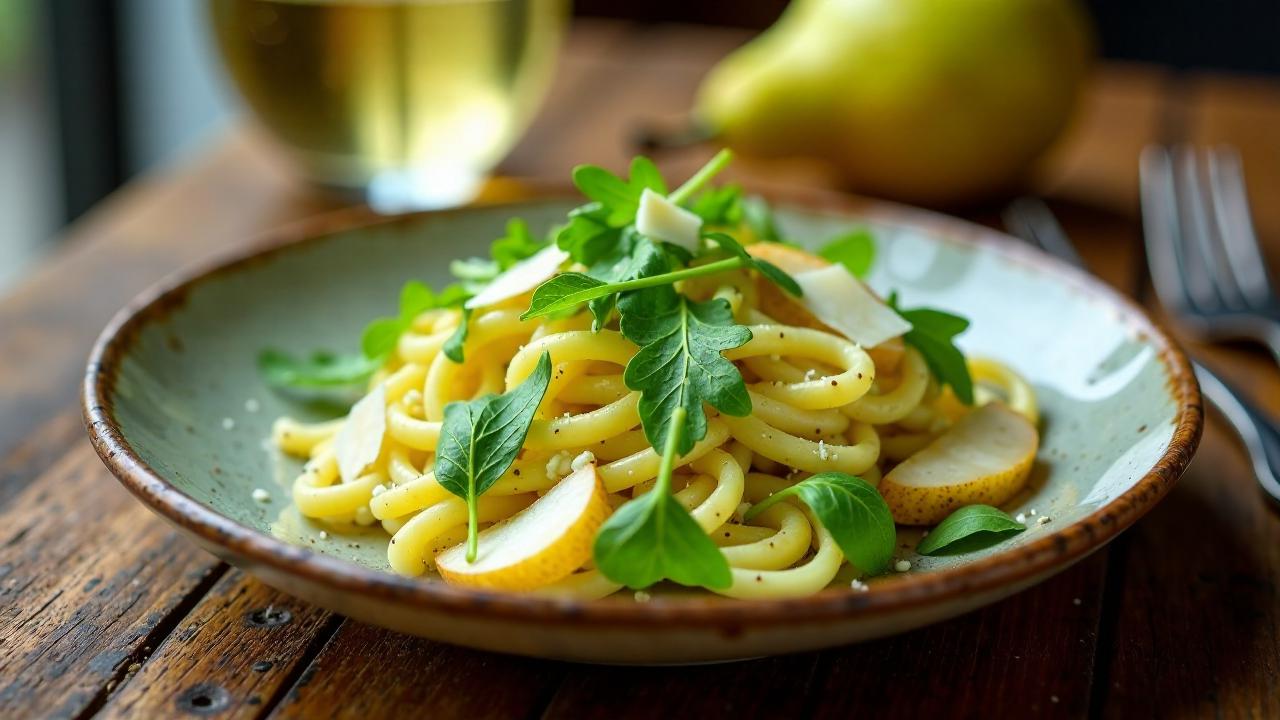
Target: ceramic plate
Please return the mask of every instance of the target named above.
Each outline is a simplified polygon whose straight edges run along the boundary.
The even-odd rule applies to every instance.
[[[639,604],[628,595],[588,603],[476,591],[389,573],[383,535],[319,539],[319,530],[291,509],[288,487],[300,466],[278,455],[266,441],[273,418],[283,414],[324,416],[268,391],[255,372],[255,357],[262,347],[353,349],[364,323],[394,307],[401,283],[413,277],[444,284],[449,259],[483,252],[511,215],[523,216],[537,229],[563,217],[571,202],[556,199],[384,219],[349,211],[297,226],[216,267],[163,283],[123,310],[104,332],[90,359],[83,394],[85,416],[95,447],[109,468],[143,502],[213,552],[277,588],[345,615],[408,633],[472,647],[543,657],[618,663],[658,663],[727,660],[819,648],[892,634],[964,613],[1042,581],[1096,550],[1148,510],[1175,482],[1197,445],[1202,419],[1198,390],[1184,355],[1140,310],[1097,281],[991,230],[923,211],[827,196],[779,201],[777,219],[788,237],[817,243],[851,227],[870,226],[881,248],[870,283],[879,290],[898,288],[906,304],[951,308],[973,320],[961,342],[966,352],[997,357],[1020,371],[1036,388],[1043,410],[1042,444],[1029,489],[1006,509],[1051,519],[988,551],[946,558],[911,557],[912,571],[873,581],[865,593],[837,587],[808,598],[774,601],[744,601],[675,594]],[[254,502],[255,487],[270,491],[271,502]],[[916,538],[903,531],[899,542],[913,548]]]

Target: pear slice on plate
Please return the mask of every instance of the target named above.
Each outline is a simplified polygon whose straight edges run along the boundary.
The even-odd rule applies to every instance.
[[[842,336],[846,335],[823,322],[803,303],[796,300],[762,275],[757,281],[758,305],[767,309],[769,315],[781,323],[794,326],[811,328]],[[795,247],[775,242],[759,242],[747,246],[747,252],[755,257],[772,263],[793,276],[829,267],[831,263],[826,259]],[[874,361],[878,372],[893,372],[901,361],[905,348],[902,337],[893,337],[873,347],[865,348]]]
[[[934,525],[960,507],[979,503],[998,506],[1013,497],[1024,485],[1034,460],[1039,440],[1036,427],[1025,417],[996,401],[972,410],[936,440],[898,465],[882,479],[879,488],[897,523],[909,525]]]
[[[466,542],[440,552],[436,558],[436,566],[444,580],[453,584],[513,591],[532,590],[562,579],[581,567],[590,559],[596,533],[610,513],[606,492],[593,464],[586,464],[559,482],[545,495],[515,515],[482,531],[478,537],[478,553],[475,562],[466,562]]]

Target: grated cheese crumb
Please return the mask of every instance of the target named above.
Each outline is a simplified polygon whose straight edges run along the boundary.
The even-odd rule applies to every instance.
[[[869,590],[869,586],[860,579],[855,578],[851,582],[851,589],[858,592],[866,592]]]
[[[642,590],[634,592],[634,598],[636,602],[644,603],[649,602],[652,598],[650,594]]]
[[[223,417],[221,424],[223,429],[229,431],[235,428],[235,420],[229,417]]]
[[[260,488],[256,488],[251,492],[252,499],[257,502],[262,503],[270,502],[271,498],[270,493],[264,489]]]
[[[811,381],[815,379],[816,375],[816,370],[811,368],[806,371],[804,375],[804,381]]]
[[[582,469],[587,465],[595,463],[596,459],[594,455],[591,451],[584,451],[573,459],[570,466],[572,471],[576,472]]]
[[[1020,513],[1015,517],[1015,521],[1019,523],[1025,524],[1027,518],[1024,513]]]
[[[565,476],[570,472],[572,460],[567,451],[560,451],[549,458],[546,467],[546,477],[551,480],[555,480]]]
[[[819,440],[817,453],[820,459],[825,461],[829,458],[829,454],[823,440]]]
[[[1031,516],[1036,516],[1037,512],[1036,508],[1031,508],[1029,512],[1030,517]]]
[[[1051,522],[1051,518],[1047,516],[1040,516],[1037,520],[1037,525],[1043,525],[1047,524]]]
[[[1074,606],[1079,606],[1083,603],[1082,602],[1081,598],[1073,598],[1072,602]]]
[[[745,523],[745,515],[749,510],[751,506],[750,503],[743,502],[738,505],[733,514],[734,520],[740,524]]]
[[[911,569],[911,565],[910,561],[906,560],[898,560],[894,566],[895,571],[902,573],[909,571]]]
[[[319,538],[322,540],[326,540],[329,538],[329,534],[325,530],[321,530],[319,533]]]
[[[257,413],[260,409],[260,402],[255,398],[250,398],[245,401],[245,410],[250,413]]]

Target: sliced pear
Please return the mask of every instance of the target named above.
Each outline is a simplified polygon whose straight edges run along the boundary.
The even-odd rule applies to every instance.
[[[843,336],[843,333],[818,319],[808,308],[766,278],[760,277],[757,281],[757,290],[760,306],[768,309],[767,314],[784,324],[817,329]],[[749,254],[772,263],[793,276],[815,270],[820,270],[831,265],[826,259],[791,246],[773,242],[759,242],[746,247]],[[875,363],[878,373],[893,373],[899,365],[906,349],[901,337],[894,337],[873,347],[865,348]]]
[[[961,418],[944,434],[897,466],[882,479],[879,488],[897,523],[909,525],[935,525],[960,507],[977,503],[999,505],[1007,501],[1024,486],[1036,454],[1039,438],[1035,426],[1022,415],[999,403],[993,402],[973,410]]]
[[[548,585],[566,577],[583,566],[590,558],[596,533],[610,513],[606,492],[593,464],[587,464],[560,481],[545,495],[517,514],[481,532],[478,538],[478,554],[474,562],[467,563],[465,542],[436,555],[436,566],[444,580],[453,584],[512,591],[527,591]]]

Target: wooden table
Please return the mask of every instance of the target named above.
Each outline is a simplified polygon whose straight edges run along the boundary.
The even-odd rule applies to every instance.
[[[731,665],[665,669],[592,667],[490,655],[405,637],[341,618],[274,591],[195,548],[131,498],[106,471],[88,446],[74,399],[87,348],[111,313],[142,288],[181,265],[233,248],[267,228],[335,206],[305,190],[255,134],[237,131],[205,152],[128,186],[71,228],[62,249],[0,304],[0,644],[0,717],[353,716],[622,718],[683,715],[848,716],[860,710],[917,715],[1280,716],[1280,518],[1262,503],[1237,444],[1214,417],[1193,467],[1168,498],[1113,545],[1056,578],[1004,602],[942,625],[856,647]],[[1260,80],[1173,74],[1153,67],[1111,65],[1100,68],[1077,125],[1035,179],[1098,274],[1130,293],[1141,291],[1136,156],[1149,141],[1231,142],[1244,153],[1258,229],[1274,254],[1280,244],[1280,84]],[[585,160],[621,168],[638,123],[679,117],[706,67],[745,37],[733,31],[593,24],[580,26],[569,43],[551,99],[526,139],[504,166],[506,174],[564,179],[571,165]],[[1203,352],[1280,418],[1280,374],[1267,358],[1249,347]],[[686,172],[701,155],[668,160],[672,173]],[[803,172],[774,181],[815,178]]]

